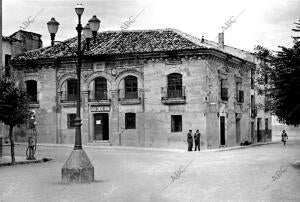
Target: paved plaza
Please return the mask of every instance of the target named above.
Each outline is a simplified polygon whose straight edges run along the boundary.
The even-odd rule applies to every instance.
[[[153,151],[88,148],[85,149],[95,168],[95,176],[96,182],[89,184],[61,184],[61,169],[72,149],[68,147],[55,147],[39,146],[37,152],[38,157],[49,157],[55,160],[43,163],[0,167],[0,196],[2,202],[11,201],[59,201],[63,202],[80,201],[136,202],[159,201],[197,202],[202,201],[300,201],[300,167],[290,164],[300,159],[300,141],[288,142],[287,148],[283,148],[282,144],[272,144],[235,150],[215,152],[185,152]],[[25,145],[18,145],[15,152],[20,156],[24,155]],[[10,154],[7,146],[4,150],[5,155]]]

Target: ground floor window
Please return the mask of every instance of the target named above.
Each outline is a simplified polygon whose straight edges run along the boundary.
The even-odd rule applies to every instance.
[[[134,113],[125,113],[125,129],[135,129],[136,127],[136,114]]]
[[[75,124],[76,114],[67,114],[67,123],[68,129],[75,128]]]
[[[171,115],[171,132],[182,132],[182,115]]]

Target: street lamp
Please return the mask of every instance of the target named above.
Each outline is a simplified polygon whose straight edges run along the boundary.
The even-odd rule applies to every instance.
[[[91,29],[94,41],[94,43],[96,42],[96,38],[97,32],[100,26],[100,22],[101,22],[96,16],[95,14],[88,22],[89,22],[90,28]]]
[[[74,123],[75,127],[75,143],[74,148],[69,157],[65,163],[62,169],[62,182],[77,182],[81,183],[94,181],[94,168],[89,159],[87,155],[82,148],[81,135],[81,120],[80,113],[81,91],[80,92],[82,56],[86,47],[81,50],[81,32],[83,31],[86,37],[87,41],[86,46],[90,46],[88,44],[91,37],[91,32],[93,33],[95,38],[98,30],[100,26],[100,19],[99,21],[95,15],[91,20],[90,24],[83,28],[81,24],[81,17],[83,13],[84,9],[81,4],[76,4],[75,11],[78,17],[78,24],[76,28],[78,36],[77,57],[77,66],[76,70],[77,78],[77,89],[78,95],[77,99],[76,116]],[[53,18],[47,23],[49,32],[51,36],[52,43],[54,44],[55,33],[57,32],[59,23]],[[92,29],[88,28],[92,25]]]
[[[55,19],[56,18],[51,18],[51,20],[47,23],[49,34],[50,32],[51,40],[51,46],[55,45],[54,44],[54,41],[56,33],[57,33],[59,24]]]
[[[84,27],[83,28],[83,34],[86,38],[86,44],[87,50],[89,50],[90,40],[92,37],[92,32],[90,28],[89,23],[86,23],[88,24]]]

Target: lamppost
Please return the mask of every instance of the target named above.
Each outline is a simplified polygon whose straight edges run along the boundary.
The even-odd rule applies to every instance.
[[[96,42],[96,38],[97,32],[100,26],[100,21],[95,15],[89,20],[89,24],[83,28],[81,24],[81,17],[83,13],[84,9],[81,4],[76,4],[75,11],[78,17],[78,24],[76,28],[78,35],[78,43],[76,55],[77,55],[77,66],[76,70],[77,78],[77,90],[78,94],[77,101],[75,125],[76,128],[75,133],[75,143],[74,148],[69,157],[65,163],[62,169],[62,182],[77,182],[81,183],[94,181],[94,168],[89,159],[87,155],[82,148],[81,133],[81,122],[80,111],[81,93],[80,89],[81,83],[81,74],[82,56],[84,52],[85,46],[81,51],[81,34],[82,30],[86,38],[86,45],[89,49],[89,42],[92,34],[94,38],[94,42]],[[52,19],[47,23],[49,32],[51,37],[51,44],[53,47],[54,43],[55,35],[58,29],[59,24],[54,18],[50,18]]]

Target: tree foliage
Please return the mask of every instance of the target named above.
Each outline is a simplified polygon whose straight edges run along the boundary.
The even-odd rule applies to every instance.
[[[13,78],[4,77],[0,78],[0,121],[4,122],[5,124],[9,126],[9,135],[11,146],[11,150],[12,164],[16,163],[15,162],[14,151],[14,146],[13,127],[17,125],[22,124],[28,119],[30,115],[28,98],[27,97],[26,92],[17,86],[14,78]]]
[[[256,46],[254,50],[255,54],[261,61],[259,67],[257,71],[257,81],[259,88],[260,93],[265,94],[267,98],[270,98],[268,105],[273,113],[279,118],[279,121],[285,123],[289,125],[300,125],[300,53],[300,43],[299,41],[300,37],[293,36],[294,42],[293,46],[290,48],[279,46],[280,50],[273,53],[267,49],[261,46]],[[299,18],[296,28],[292,30],[300,33],[300,19]]]

